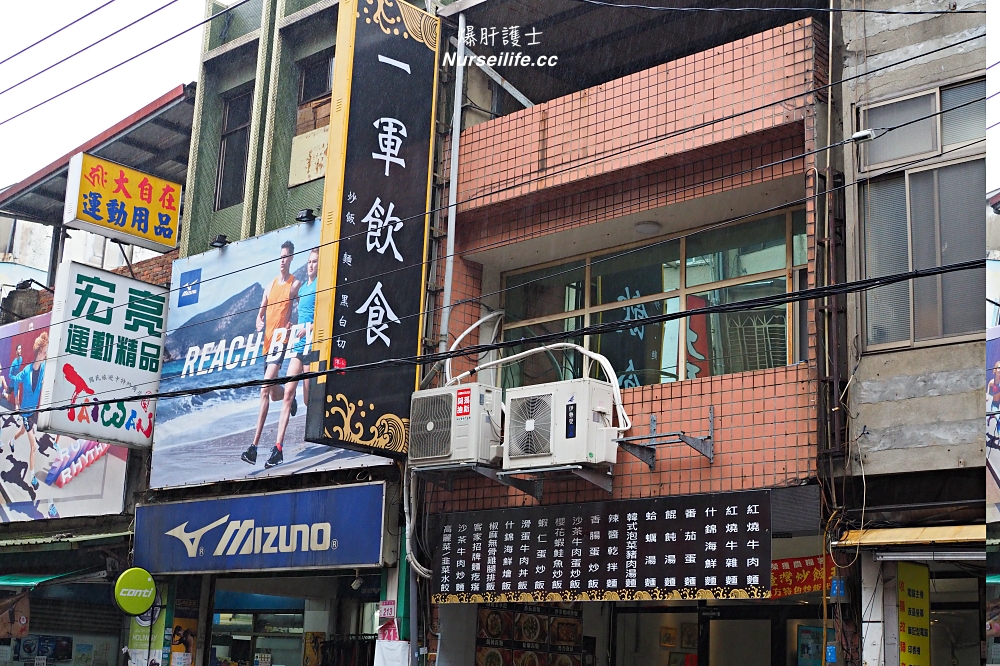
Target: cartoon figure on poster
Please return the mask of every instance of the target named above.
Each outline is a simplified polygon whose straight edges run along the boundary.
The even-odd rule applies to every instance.
[[[49,313],[0,327],[0,523],[62,517],[116,513],[122,508],[127,449],[102,443],[39,432],[37,426],[41,395],[49,349]],[[22,414],[10,413],[24,410]]]
[[[243,478],[386,464],[384,459],[304,441],[309,382],[298,378],[309,369],[309,355],[314,351],[313,336],[319,262],[319,225],[297,225],[174,262],[161,391],[199,388],[266,379],[287,381],[267,386],[216,390],[197,396],[159,400],[153,447],[151,486],[168,487]]]

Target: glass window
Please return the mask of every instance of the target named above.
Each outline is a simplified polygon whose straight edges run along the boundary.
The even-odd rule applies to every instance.
[[[322,97],[331,93],[332,71],[333,60],[327,56],[317,61],[301,66],[300,92],[299,103],[305,103]]]
[[[633,299],[678,289],[680,285],[680,241],[668,241],[646,248],[620,251],[612,254],[596,257],[591,260],[591,303],[596,305]]]
[[[862,191],[862,208],[865,223],[866,277],[876,277],[951,264],[980,258],[985,244],[985,222],[981,204],[977,195],[985,190],[985,160],[979,159],[872,181]],[[943,274],[877,288],[866,293],[866,332],[868,345],[930,340],[983,331],[981,303],[976,297],[985,282],[985,268]]]
[[[677,381],[679,377],[678,362],[679,341],[678,336],[680,320],[645,325],[594,337],[589,348],[606,356],[617,371],[619,386],[627,388]],[[592,319],[592,323],[605,323],[644,318],[665,313],[679,312],[680,298],[663,299],[599,312]]]
[[[213,630],[224,633],[251,633],[253,626],[253,615],[248,613],[218,613],[214,615]]]
[[[583,355],[571,350],[554,350],[527,357],[515,363],[503,365],[502,386],[507,388],[553,382],[583,377]],[[516,327],[505,330],[504,341],[516,340],[523,337],[533,337],[553,332],[563,332],[575,330],[583,326],[584,317],[575,317],[525,326]],[[526,345],[518,345],[508,350],[507,355],[513,355],[530,348]],[[573,337],[565,341],[583,346],[583,337]]]
[[[775,216],[711,230],[696,234],[687,239],[686,283],[688,287],[786,268],[786,214],[780,214]]]
[[[249,92],[229,99],[225,104],[216,193],[216,210],[227,208],[243,201],[246,175],[252,102],[252,93]]]
[[[580,330],[584,326],[641,319],[708,305],[730,303],[804,288],[808,281],[806,222],[805,210],[800,207],[762,218],[690,235],[685,242],[673,238],[641,247],[606,251],[559,265],[505,276],[505,341]],[[621,386],[628,388],[732,372],[740,372],[786,365],[789,358],[808,358],[806,317],[799,316],[789,324],[786,304],[769,309],[700,317],[685,324],[683,318],[627,328],[619,332],[577,336],[573,341],[609,357]],[[506,388],[582,377],[582,358],[570,351],[538,355],[504,367],[501,383]],[[527,348],[522,344],[508,353],[516,353]],[[794,284],[787,283],[788,272],[794,277]],[[793,238],[790,254],[787,238]]]
[[[937,140],[937,118],[933,116],[937,109],[936,96],[934,91],[919,96],[868,108],[862,112],[862,127],[875,129],[877,138],[867,144],[866,151],[868,164],[877,164],[896,160],[906,157],[935,151],[938,147]],[[910,123],[888,132],[879,131],[905,124]],[[924,118],[916,122],[910,122],[919,118]]]
[[[257,615],[255,623],[255,631],[258,633],[302,633],[304,620],[304,615],[300,613],[262,613]]]
[[[584,290],[585,272],[583,260],[514,275],[507,277],[505,299],[505,318],[511,322],[573,311],[584,308]]]
[[[687,377],[694,378],[777,367],[787,365],[787,306],[780,305],[756,310],[693,316],[688,318],[687,341]],[[786,282],[784,278],[748,283],[687,296],[687,309],[695,309],[786,293]]]
[[[942,133],[942,145],[947,145],[971,141],[985,136],[986,118],[986,83],[984,78],[973,82],[942,89],[941,94],[942,113],[941,117]]]

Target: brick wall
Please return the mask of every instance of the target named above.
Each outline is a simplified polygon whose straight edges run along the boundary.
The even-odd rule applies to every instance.
[[[555,187],[571,185],[628,168],[655,168],[656,160],[751,135],[803,119],[816,99],[811,95],[799,95],[826,81],[825,37],[809,18],[701,52],[475,126],[461,133],[459,196],[462,211],[487,206]]]

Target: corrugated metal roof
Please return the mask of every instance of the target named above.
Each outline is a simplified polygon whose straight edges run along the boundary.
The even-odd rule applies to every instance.
[[[134,533],[130,531],[118,531],[120,532],[84,534],[71,534],[71,533],[19,538],[0,540],[0,548],[21,546],[62,543],[76,543],[84,541],[88,541],[121,538],[130,536]]]
[[[844,533],[840,540],[833,542],[833,547],[869,547],[940,544],[963,544],[986,543],[986,524],[979,525],[966,525],[879,529],[851,530]]]

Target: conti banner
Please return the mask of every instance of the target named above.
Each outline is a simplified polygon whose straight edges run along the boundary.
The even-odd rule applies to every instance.
[[[406,3],[379,0],[341,1],[340,7],[329,145],[330,155],[324,193],[317,314],[315,341],[322,341],[317,369],[334,369],[414,356],[420,352],[429,202],[439,31],[439,20]],[[306,439],[393,457],[406,456],[410,396],[417,386],[417,369],[412,365],[399,365],[329,376],[311,397]]]
[[[66,226],[91,232],[127,243],[162,252],[173,249],[177,245],[181,185],[84,153],[79,153],[70,160],[63,221]]]

